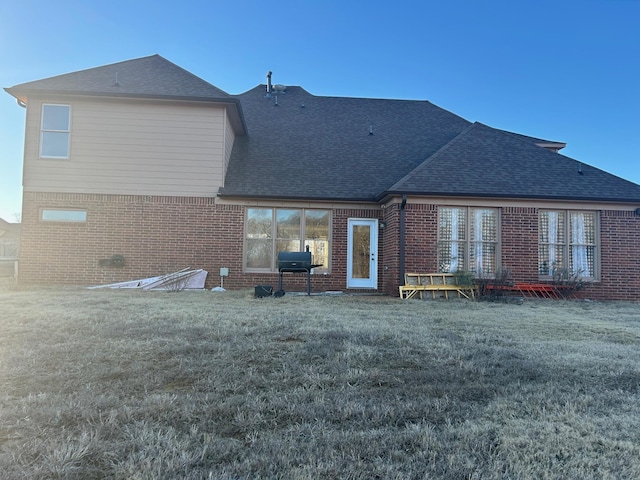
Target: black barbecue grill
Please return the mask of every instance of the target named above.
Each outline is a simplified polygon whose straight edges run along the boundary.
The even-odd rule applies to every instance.
[[[284,252],[278,252],[278,260],[279,282],[278,291],[283,293],[282,285],[283,275],[284,272],[298,273],[307,272],[307,294],[310,295],[310,280],[311,270],[322,265],[323,264],[312,264],[312,256],[309,251],[297,252]]]

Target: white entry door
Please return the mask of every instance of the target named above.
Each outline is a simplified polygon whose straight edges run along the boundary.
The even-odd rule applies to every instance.
[[[377,258],[378,248],[378,221],[374,219],[348,219],[347,288],[361,288],[376,289],[378,268]]]

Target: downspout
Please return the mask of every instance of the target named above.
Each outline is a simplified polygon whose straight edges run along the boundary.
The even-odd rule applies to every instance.
[[[405,269],[405,210],[407,199],[406,193],[402,195],[402,201],[400,205],[399,220],[399,278],[399,285],[404,285]]]

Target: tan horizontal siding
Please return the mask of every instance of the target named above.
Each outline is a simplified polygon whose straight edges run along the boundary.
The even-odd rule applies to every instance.
[[[30,100],[27,116],[27,133],[25,149],[24,187],[26,191],[59,191],[64,192],[175,195],[213,195],[222,184],[226,158],[227,136],[224,131],[226,113],[223,107],[165,102],[161,104],[139,101],[129,101],[73,99],[73,101],[50,102],[71,104],[71,143],[69,159],[40,159],[39,154],[41,102]]]
[[[230,128],[230,123],[227,115],[225,118],[225,124],[226,128],[224,129],[225,135],[225,149],[224,158],[223,179],[226,174],[233,146],[235,139],[235,135],[232,128]]]

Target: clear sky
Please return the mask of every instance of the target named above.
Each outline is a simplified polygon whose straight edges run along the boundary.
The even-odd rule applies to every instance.
[[[0,0],[0,87],[9,87],[16,84],[157,53],[229,93],[240,93],[266,81],[266,71],[273,70],[273,84],[300,85],[313,94],[319,95],[428,100],[471,121],[478,121],[494,127],[569,144],[561,153],[640,184],[640,0],[398,0],[393,2],[349,0],[281,0],[272,2],[241,0],[182,0],[178,2],[131,0]],[[0,217],[13,222],[21,209],[21,183],[25,111],[5,92],[0,90]]]

